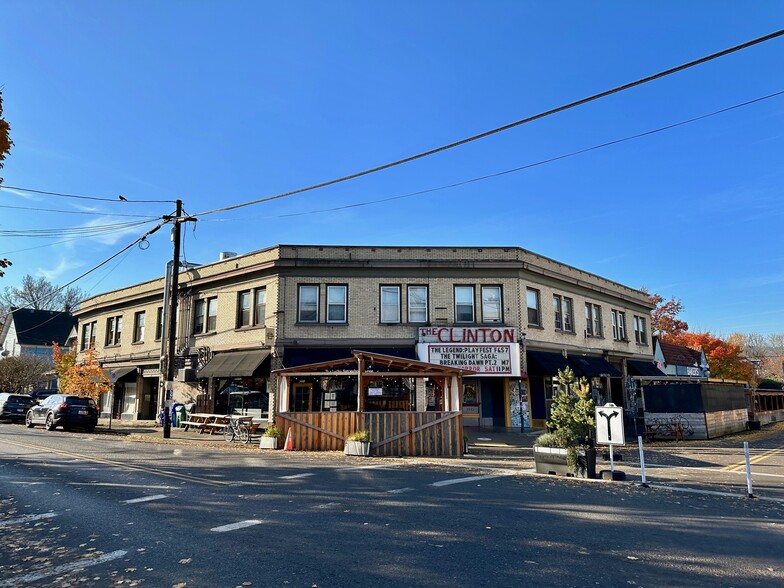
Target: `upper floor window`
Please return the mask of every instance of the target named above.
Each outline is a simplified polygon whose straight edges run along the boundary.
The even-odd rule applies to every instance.
[[[647,345],[646,320],[644,317],[634,316],[634,321],[635,341],[639,344],[643,344]]]
[[[146,311],[140,311],[135,313],[134,320],[134,325],[133,342],[136,343],[143,342],[145,333],[145,323]]]
[[[82,334],[80,348],[83,351],[89,348],[94,348],[95,346],[96,335],[97,325],[97,321],[94,321],[87,323],[82,326]]]
[[[428,322],[428,286],[408,286],[408,322],[413,323],[424,323]]]
[[[305,323],[317,323],[319,318],[319,285],[299,285],[298,322]]]
[[[611,318],[613,333],[613,339],[619,341],[626,341],[625,318],[625,313],[617,310],[611,310]]]
[[[122,316],[118,316],[114,317],[109,317],[107,320],[105,346],[119,345],[121,340],[122,326]]]
[[[343,285],[327,285],[327,323],[343,323],[347,322],[347,286]]]
[[[400,286],[380,286],[380,322],[386,324],[398,323],[401,322],[401,315]]]
[[[482,306],[482,318],[483,322],[502,322],[502,290],[500,286],[481,286]]]
[[[237,306],[237,328],[250,326],[251,322],[251,290],[246,290],[238,293]]]
[[[164,322],[164,318],[163,307],[158,307],[156,313],[156,321],[155,340],[157,341],[161,340],[163,333]]]
[[[535,289],[528,288],[526,292],[527,308],[527,316],[528,324],[532,326],[541,326],[540,292]]]
[[[586,303],[585,307],[586,321],[586,334],[590,336],[602,337],[602,325],[601,308],[598,304]]]
[[[555,329],[567,332],[574,332],[573,303],[572,299],[567,297],[563,297],[559,295],[553,295],[554,319]]]
[[[254,325],[264,325],[266,320],[266,287],[262,287],[255,290],[254,313]]]
[[[206,299],[200,299],[195,301],[194,310],[193,333],[196,334],[207,332],[214,332],[217,327],[217,297],[213,297]]]
[[[455,322],[471,323],[475,322],[474,286],[454,286],[455,308]]]

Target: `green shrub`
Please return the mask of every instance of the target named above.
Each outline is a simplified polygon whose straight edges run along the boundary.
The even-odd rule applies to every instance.
[[[270,424],[264,433],[264,436],[267,437],[280,438],[281,434],[281,431],[275,426],[277,425],[272,424],[271,426]]]
[[[354,432],[347,437],[347,441],[370,442],[370,435],[368,431],[364,430]]]
[[[545,433],[541,435],[535,440],[534,445],[538,447],[561,448],[566,448],[568,445],[568,439],[562,430],[549,433]]]

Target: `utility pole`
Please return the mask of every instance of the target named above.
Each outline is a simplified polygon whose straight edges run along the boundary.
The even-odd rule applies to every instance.
[[[182,201],[178,199],[176,203],[176,212],[174,216],[163,216],[164,220],[173,222],[172,234],[173,246],[173,257],[171,277],[170,281],[166,286],[169,290],[169,305],[166,364],[166,381],[164,393],[164,405],[163,438],[168,439],[171,435],[171,419],[169,402],[170,398],[169,386],[173,386],[175,371],[175,361],[176,333],[178,300],[180,243],[181,237],[181,223],[187,221],[196,221],[191,217],[182,218]]]

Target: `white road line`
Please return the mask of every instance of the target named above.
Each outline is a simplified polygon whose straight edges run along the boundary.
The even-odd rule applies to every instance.
[[[24,584],[32,583],[51,576],[58,576],[74,570],[80,570],[92,566],[100,564],[120,558],[128,553],[124,550],[118,550],[113,552],[104,554],[93,558],[73,562],[31,573],[21,576],[16,576],[0,581],[0,587],[15,587]]]
[[[256,525],[261,524],[263,521],[255,519],[251,519],[217,527],[210,529],[211,531],[218,532],[226,532],[239,529]]]
[[[57,517],[57,513],[52,512],[43,513],[34,515],[24,515],[20,517],[14,519],[0,520],[0,527],[26,523],[43,519]]]
[[[430,486],[441,487],[455,484],[471,482],[490,479],[500,477],[500,475],[484,475],[482,476],[475,476],[441,481],[430,484]]]
[[[392,494],[402,494],[407,492],[414,491],[414,488],[406,487],[404,488],[395,489],[387,491],[387,493]]]
[[[401,464],[390,464],[383,463],[379,464],[375,464],[362,466],[350,467],[342,467],[337,469],[336,471],[341,472],[356,471],[360,470],[383,469],[387,469],[391,468],[396,467]]]
[[[132,504],[158,500],[164,499],[169,497],[166,495],[161,494],[159,495],[155,495],[142,497],[123,501],[122,502],[126,504]]]
[[[280,476],[280,479],[296,479],[308,477],[315,475],[314,473],[302,473],[300,474],[291,475],[285,476]]]

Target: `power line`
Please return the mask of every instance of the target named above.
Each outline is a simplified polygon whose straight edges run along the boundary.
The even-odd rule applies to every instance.
[[[692,123],[776,97],[784,95],[784,91],[780,91],[699,116],[633,135],[609,141],[575,151],[505,170],[449,184],[408,193],[379,199],[355,203],[330,208],[268,216],[263,218],[284,218],[329,212],[372,205],[454,188],[536,167],[636,139],[659,133]],[[214,221],[223,221],[246,220],[244,219],[229,218],[225,219],[208,219]]]
[[[0,208],[8,209],[27,210],[45,212],[51,212],[68,214],[87,215],[102,216],[125,217],[142,218],[152,220],[159,218],[146,215],[122,214],[105,212],[85,211],[77,211],[57,209],[38,208],[7,205],[0,205]]]
[[[21,187],[16,186],[2,185],[0,189],[18,190],[24,192],[70,198],[119,203],[123,202],[132,203],[175,203],[175,200],[134,199],[129,199],[121,195],[115,198],[111,198],[83,195],[46,191]]]
[[[133,221],[122,223],[116,223],[77,227],[54,228],[40,229],[26,229],[0,230],[0,236],[11,237],[42,238],[54,238],[66,236],[95,236],[103,234],[116,232],[118,230],[136,227],[153,222],[148,220],[146,221]]]
[[[335,179],[279,194],[246,202],[196,213],[191,216],[201,216],[248,206],[270,201],[310,191],[344,182],[404,164],[460,146],[555,114],[632,88],[716,59],[784,35],[784,28],[769,34],[660,72],[637,80],[540,113],[452,143],[382,165]]]
[[[52,297],[81,279],[105,265],[137,244],[143,241],[148,237],[160,229],[167,221],[162,221],[143,235],[92,268],[81,274],[69,282],[57,288],[38,301],[47,299]],[[29,329],[16,332],[23,333],[39,327],[53,319],[54,317]],[[32,308],[32,305],[29,304],[18,308],[20,309]]]

